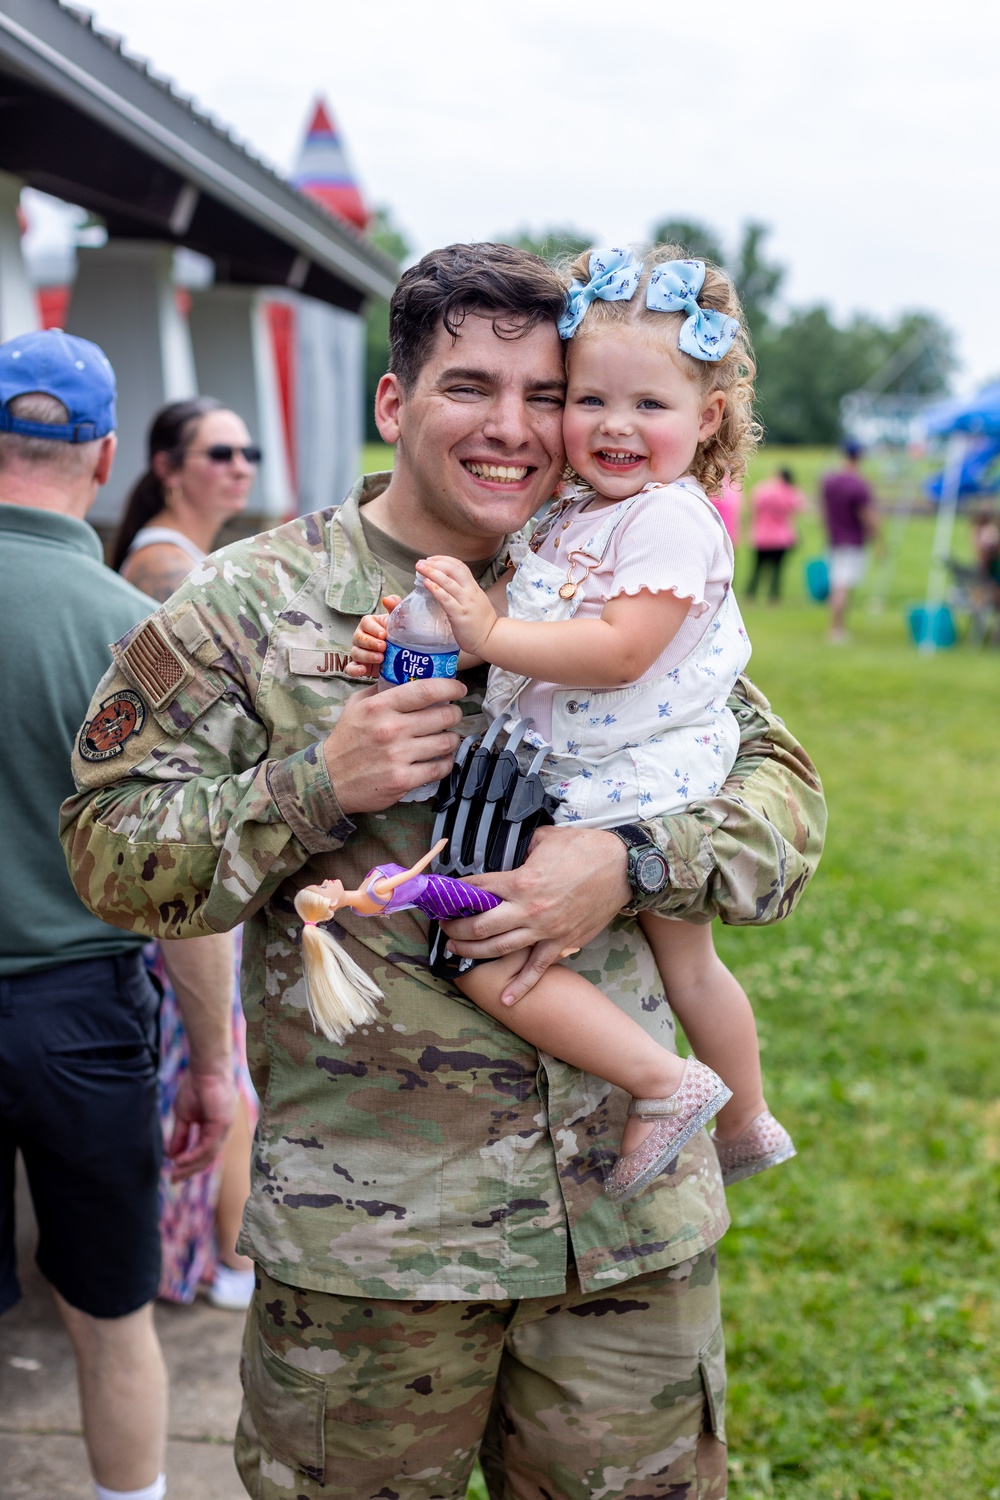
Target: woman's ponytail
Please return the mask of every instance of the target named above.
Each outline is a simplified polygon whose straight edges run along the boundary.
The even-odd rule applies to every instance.
[[[120,572],[135,536],[164,506],[165,495],[164,486],[150,467],[137,481],[128,497],[124,514],[115,539],[110,565],[115,572]]]

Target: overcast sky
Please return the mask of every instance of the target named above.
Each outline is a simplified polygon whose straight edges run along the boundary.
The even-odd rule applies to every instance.
[[[977,0],[839,0],[809,5],[800,0],[715,0],[710,4],[598,0],[237,0],[97,0],[95,15],[282,169],[291,168],[312,96],[328,95],[366,198],[387,205],[417,252],[456,239],[485,238],[523,226],[572,225],[604,242],[642,238],[659,217],[694,217],[714,224],[730,242],[748,217],[772,226],[771,253],[788,268],[784,294],[790,304],[825,302],[841,316],[862,309],[884,317],[912,307],[935,309],[959,334],[963,387],[1000,371],[1000,195],[997,191],[1000,11]]]

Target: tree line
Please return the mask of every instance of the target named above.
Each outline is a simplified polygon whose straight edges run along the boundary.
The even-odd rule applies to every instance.
[[[955,363],[953,333],[931,312],[913,310],[884,321],[864,312],[839,321],[825,304],[790,309],[780,301],[786,269],[771,258],[767,248],[768,226],[746,222],[735,245],[728,247],[711,225],[680,219],[666,219],[652,226],[651,242],[678,244],[687,255],[716,262],[731,274],[745,311],[757,364],[757,411],[769,442],[788,444],[833,444],[841,437],[840,402],[846,394],[866,388],[880,395],[935,396],[945,392]],[[368,309],[366,331],[366,440],[379,440],[371,415],[377,381],[386,368],[388,348],[388,308],[384,302],[373,302]],[[553,264],[569,261],[596,242],[572,228],[554,228],[535,235],[523,230],[496,238],[538,254]],[[376,216],[371,236],[388,253],[405,263],[410,247],[384,210]]]

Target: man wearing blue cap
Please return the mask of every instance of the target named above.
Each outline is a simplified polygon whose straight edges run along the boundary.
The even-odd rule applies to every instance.
[[[115,449],[115,377],[98,346],[55,330],[25,335],[0,345],[0,546],[4,565],[0,609],[5,661],[4,731],[0,746],[0,1011],[0,1314],[19,1299],[14,1241],[14,1172],[16,1151],[23,1155],[39,1229],[37,1263],[50,1284],[76,1352],[85,1437],[98,1500],[158,1500],[164,1493],[166,1375],[151,1315],[160,1272],[157,1189],[162,1146],[156,1096],[156,996],[142,962],[143,937],[107,925],[87,912],[72,889],[58,841],[58,804],[72,789],[70,753],[91,692],[110,662],[108,644],[149,614],[151,602],[103,565],[100,541],[84,518],[111,470]],[[178,1127],[171,1145],[176,1171],[186,1175],[212,1160],[232,1116],[227,983],[222,981],[218,1005],[191,994],[185,1010],[193,1064],[178,1102]],[[112,760],[141,704],[126,692],[102,707],[93,754]]]

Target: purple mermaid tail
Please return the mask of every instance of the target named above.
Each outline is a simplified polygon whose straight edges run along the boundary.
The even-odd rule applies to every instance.
[[[380,910],[381,915],[412,907],[416,907],[430,917],[443,921],[487,911],[501,904],[501,899],[461,880],[433,873],[420,873],[392,891],[390,898]],[[406,868],[396,863],[372,869],[365,878],[364,887],[376,902],[382,899],[371,889],[374,882],[403,873]]]

